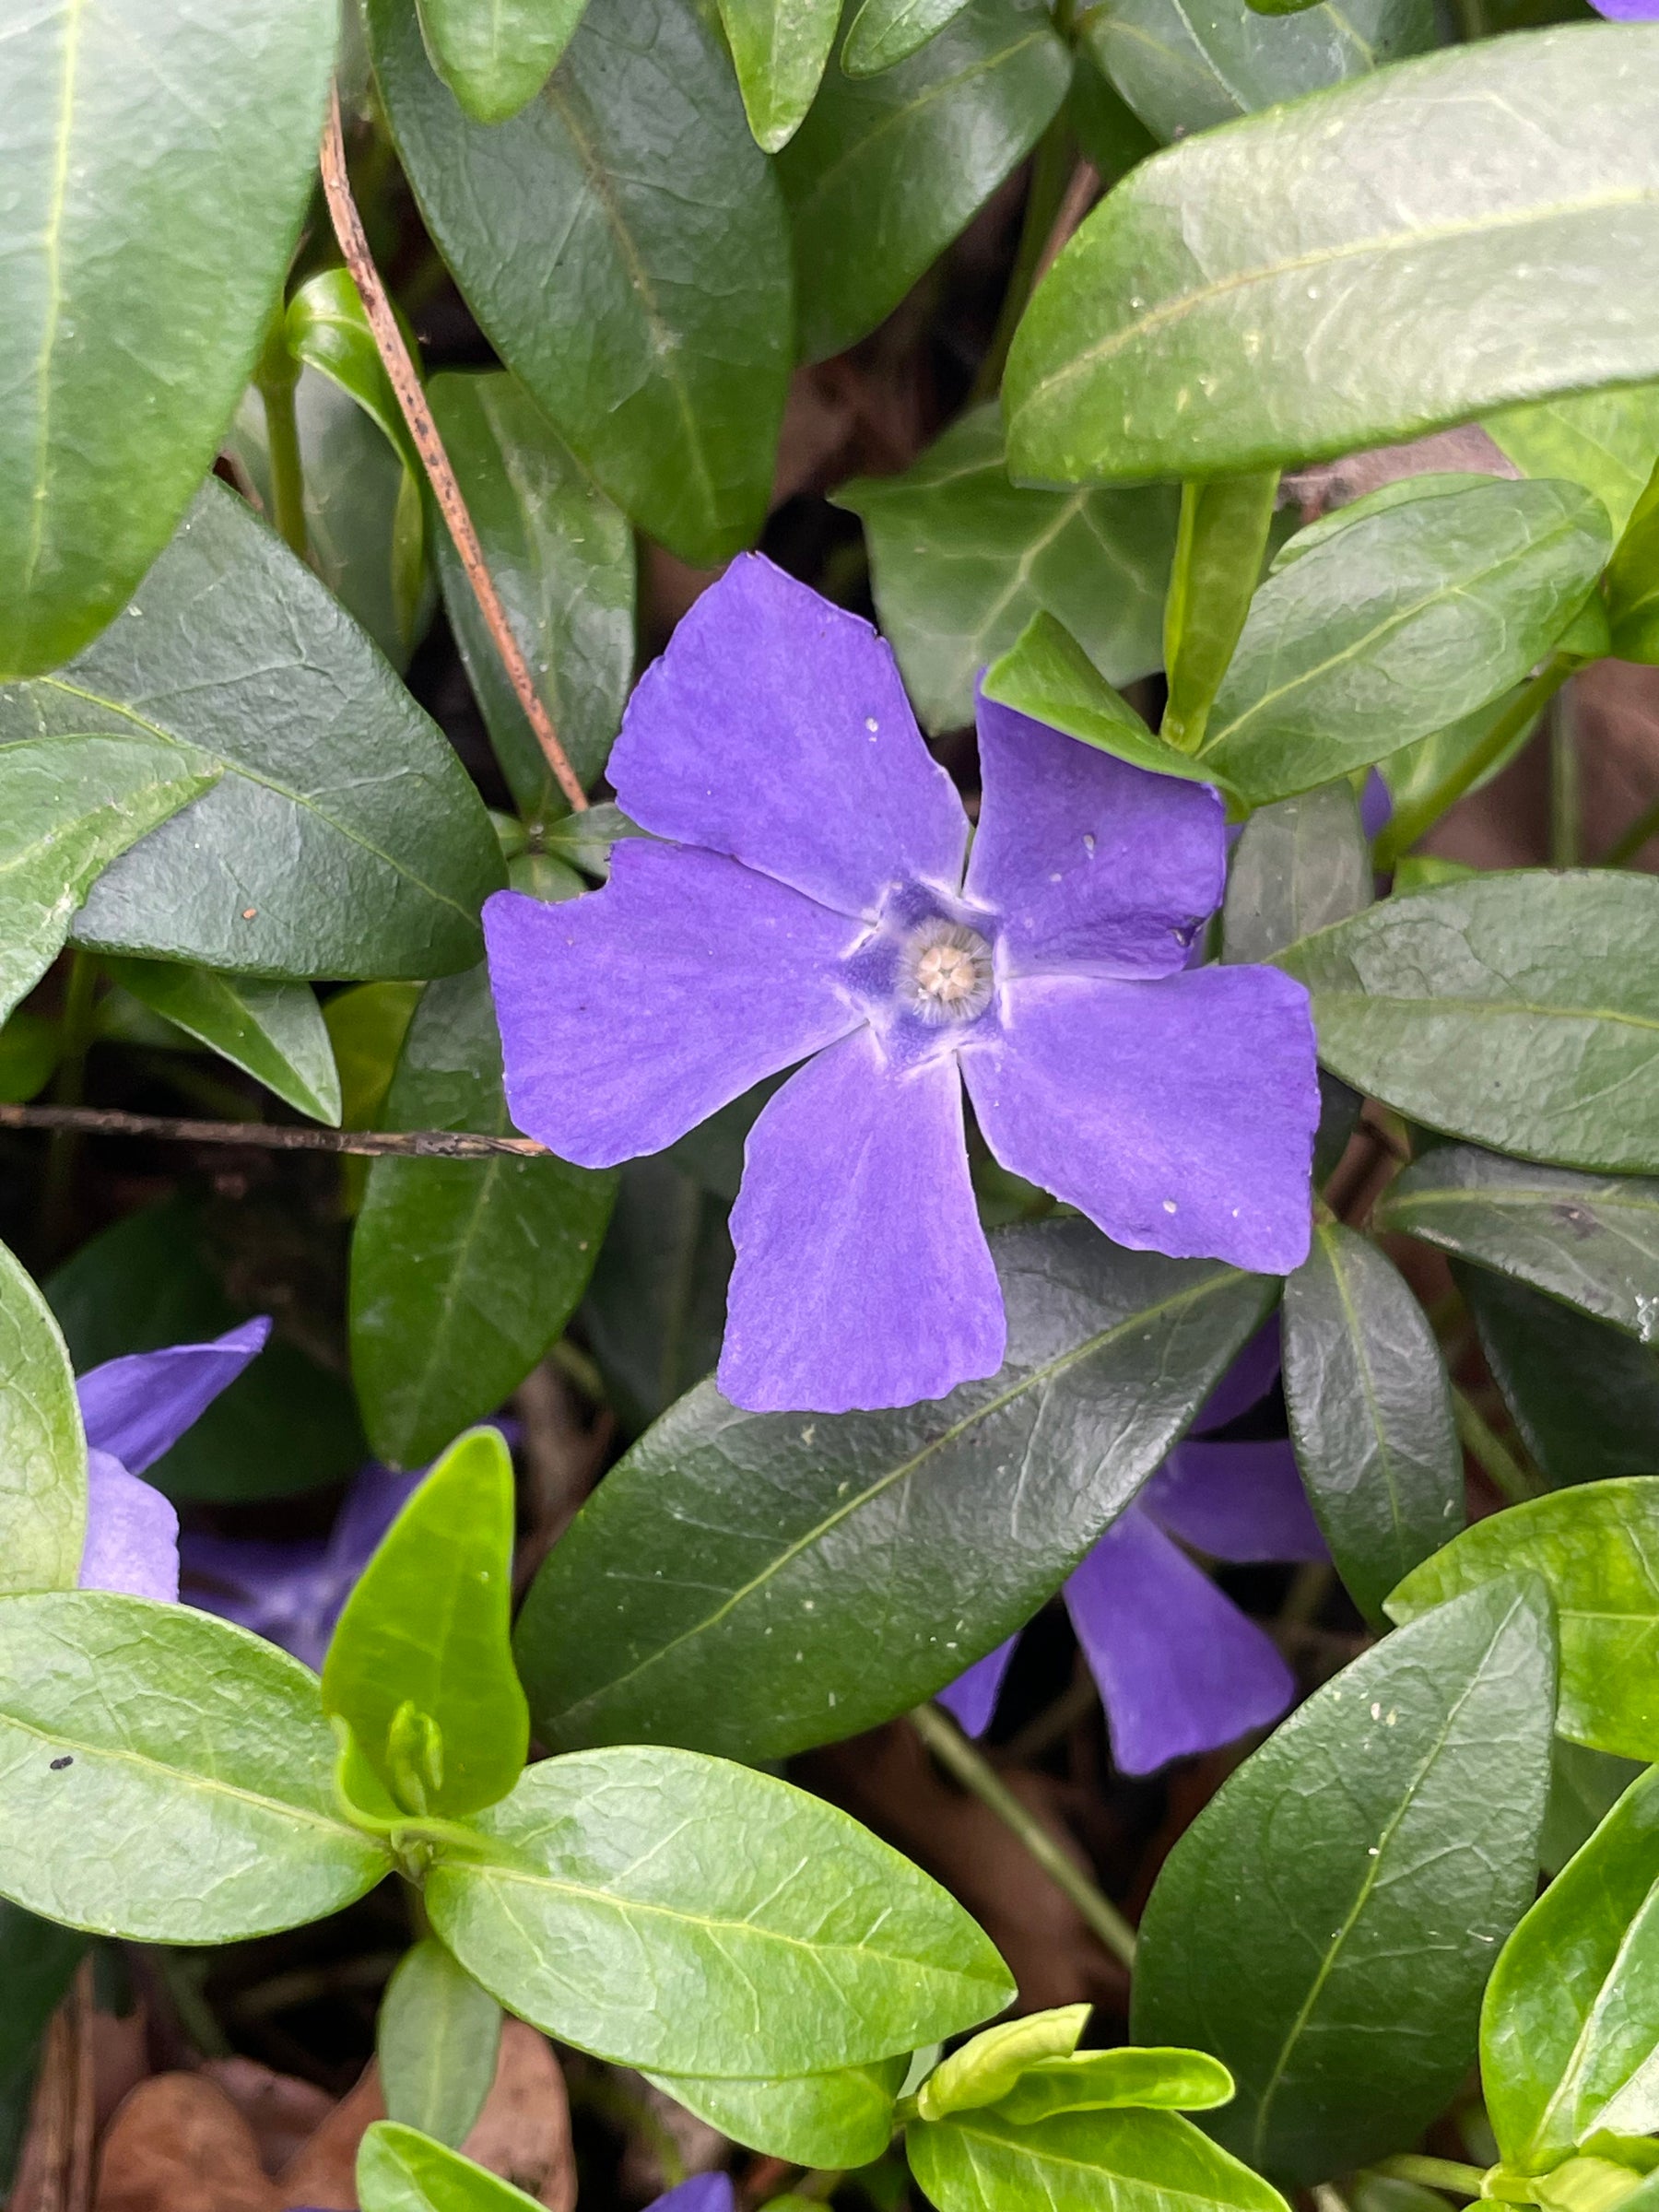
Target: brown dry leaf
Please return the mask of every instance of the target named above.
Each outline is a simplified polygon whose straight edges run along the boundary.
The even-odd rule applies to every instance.
[[[1428,473],[1471,473],[1516,477],[1520,473],[1479,426],[1471,423],[1405,443],[1370,450],[1286,475],[1283,494],[1301,507],[1304,521],[1309,522],[1395,481]]]
[[[141,2083],[121,2104],[105,2139],[100,2162],[94,2212],[281,2212],[289,2200],[264,2172],[253,2131],[219,2086],[198,2074],[166,2073]]]
[[[552,2048],[541,2034],[522,2021],[509,2018],[504,2023],[497,2075],[480,2116],[462,2147],[478,2164],[525,2191],[553,2212],[574,2212],[577,2185],[569,2105],[563,2076]]]
[[[264,2170],[274,2176],[279,2173],[332,2113],[335,2100],[320,2086],[296,2077],[278,2073],[247,2057],[235,2056],[208,2063],[200,2071],[224,2090],[254,2132]]]
[[[371,2063],[349,2093],[332,2111],[280,2174],[281,2204],[316,2207],[318,2212],[358,2212],[355,2170],[359,2147],[369,2124],[386,2116],[375,2065]]]

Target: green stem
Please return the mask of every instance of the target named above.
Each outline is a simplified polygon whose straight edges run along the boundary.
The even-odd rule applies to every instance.
[[[971,405],[992,399],[998,391],[1013,337],[1036,283],[1047,242],[1062,204],[1076,160],[1076,149],[1065,106],[1039,140],[1033,159],[1018,248],[993,335],[971,387]]]
[[[1033,1859],[1073,1902],[1088,1924],[1125,1967],[1133,1967],[1136,1936],[1127,1922],[1088,1877],[1079,1872],[1053,1838],[943,1710],[930,1703],[912,1709],[910,1719],[927,1747],[958,1782],[989,1809],[1018,1838]]]
[[[1400,2154],[1378,2160],[1369,2171],[1386,2178],[1402,2180],[1478,2198],[1485,2176],[1482,2170],[1470,2164],[1417,2154]]]
[[[1502,754],[1517,735],[1547,703],[1579,664],[1571,656],[1558,653],[1527,683],[1481,742],[1438,785],[1413,807],[1402,809],[1379,837],[1373,851],[1378,870],[1387,873]]]
[[[1575,724],[1564,700],[1556,700],[1549,723],[1551,806],[1551,866],[1561,869],[1576,868],[1581,863],[1581,809],[1579,759]]]
[[[303,470],[295,401],[300,366],[287,346],[284,313],[280,302],[253,375],[265,417],[273,510],[272,520],[279,535],[300,559],[310,559],[305,509]]]
[[[1455,1426],[1461,1441],[1509,1503],[1518,1503],[1543,1494],[1543,1488],[1519,1462],[1488,1424],[1468,1395],[1453,1383],[1452,1393]]]
[[[1659,797],[1656,797],[1633,821],[1608,850],[1597,865],[1607,867],[1621,867],[1630,865],[1646,844],[1659,830]]]
[[[99,976],[94,959],[83,950],[73,953],[65,988],[60,1031],[60,1055],[53,1089],[54,1103],[77,1108],[84,1100],[86,1062],[92,1037],[92,1019]],[[41,1198],[40,1240],[47,1258],[54,1258],[62,1248],[67,1229],[72,1182],[81,1138],[79,1130],[63,1127],[52,1133]]]

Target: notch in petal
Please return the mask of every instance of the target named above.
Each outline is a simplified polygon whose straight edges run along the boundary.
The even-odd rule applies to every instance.
[[[1018,1631],[958,1677],[947,1688],[938,1693],[936,1701],[947,1709],[966,1735],[976,1738],[989,1726],[1019,1637]]]
[[[159,1460],[265,1347],[272,1326],[269,1318],[262,1315],[241,1324],[212,1342],[182,1345],[121,1357],[88,1371],[77,1380],[76,1390],[89,1448],[112,1455],[136,1476]]]
[[[88,1455],[88,1520],[77,1586],[169,1602],[178,1598],[180,1575],[178,1515],[171,1501],[108,1453],[92,1447]]]

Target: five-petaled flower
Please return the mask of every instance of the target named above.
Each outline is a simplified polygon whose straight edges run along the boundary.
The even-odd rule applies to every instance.
[[[1324,1560],[1329,1556],[1300,1480],[1278,1396],[1279,1337],[1277,1317],[1246,1346],[1199,1413],[1193,1435],[1174,1451],[1069,1578],[1062,1594],[1081,1650],[1101,1696],[1117,1765],[1124,1773],[1146,1774],[1175,1759],[1217,1747],[1279,1717],[1295,1695],[1295,1678],[1271,1638],[1221,1593],[1180,1545],[1228,1562]],[[959,1677],[939,1698],[971,1735],[987,1728],[1018,1641],[1017,1634]]]
[[[732,1228],[736,1254],[718,1385],[740,1407],[834,1411],[908,1405],[997,1371],[1005,1352],[1003,1300],[971,1188],[961,1096],[964,1081],[986,1144],[1004,1165],[1075,1206],[1120,1244],[1285,1273],[1308,1249],[1311,1147],[1318,1104],[1312,1023],[1303,988],[1267,968],[1187,965],[1190,947],[1224,888],[1224,809],[1207,785],[1144,772],[994,703],[979,709],[982,804],[975,840],[952,782],[927,754],[887,645],[865,624],[751,555],[701,597],[635,691],[609,769],[622,809],[654,838],[618,845],[606,888],[559,906],[499,892],[484,912],[510,1107],[517,1125],[573,1162],[598,1168],[661,1148],[762,1078],[805,1061],[755,1121]]]

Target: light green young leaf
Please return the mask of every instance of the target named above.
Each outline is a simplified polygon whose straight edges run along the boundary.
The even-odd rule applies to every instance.
[[[462,1438],[441,1458],[406,1504],[353,1589],[335,1631],[323,1674],[323,1709],[347,1722],[362,1756],[396,1803],[411,1815],[467,1816],[503,1798],[519,1779],[528,1747],[528,1715],[509,1650],[514,1491],[512,1460],[497,1430],[480,1430]]]
[[[26,1103],[42,1089],[58,1064],[60,1030],[57,1020],[24,1009],[0,1023],[0,1102]]]
[[[322,1011],[341,1084],[341,1125],[351,1130],[377,1127],[406,1033],[421,997],[422,985],[409,982],[363,983],[331,995]]]
[[[1170,688],[1162,731],[1171,745],[1190,752],[1202,744],[1211,708],[1240,640],[1255,593],[1272,524],[1278,478],[1277,470],[1183,485],[1179,528],[1164,617],[1164,662]]]
[[[1173,2205],[1201,2212],[1285,2212],[1284,2200],[1269,2183],[1175,2112],[1144,2110],[1069,2112],[1022,2125],[995,2109],[961,2113],[940,2123],[915,2123],[906,2132],[906,2149],[916,2180],[940,2212],[1027,2212],[1038,2203],[1055,2212],[1165,2212]]]
[[[1223,960],[1234,963],[1264,962],[1307,935],[1361,911],[1373,899],[1371,865],[1355,792],[1345,779],[1258,809],[1245,823],[1230,860],[1223,912]]]
[[[615,2062],[663,2072],[756,2078],[865,2065],[977,2024],[1015,1994],[1002,1961],[977,1926],[936,1884],[841,1812],[766,1774],[669,1747],[626,1747],[549,1759],[529,1769],[510,1799],[481,1813],[477,1824],[499,1856],[440,1855],[426,1883],[431,1924],[469,1971],[511,2008],[551,2034]],[[638,2002],[642,1974],[654,1995],[648,2008]]]
[[[142,1942],[216,1945],[319,1920],[359,1898],[392,1868],[384,1847],[341,1819],[331,1786],[335,1749],[310,1670],[262,1638],[188,1607],[90,1591],[64,1590],[0,1602],[0,1891],[29,1910],[76,1927]]]
[[[435,1937],[425,1937],[412,1947],[394,1971],[383,1994],[376,2030],[376,2055],[388,2117],[458,2149],[476,2123],[495,2077],[502,2024],[501,2009]]]
[[[1641,494],[1607,573],[1607,613],[1610,626],[1609,649],[1622,658],[1650,665],[1659,659],[1659,472]]]
[[[112,958],[104,962],[112,979],[147,1006],[252,1076],[301,1112],[333,1126],[340,1126],[342,1107],[340,1083],[322,1011],[310,984],[272,982],[175,962]]]
[[[1607,510],[1616,537],[1622,534],[1659,458],[1659,383],[1574,393],[1503,410],[1487,418],[1482,427],[1509,459],[1527,477],[1565,478],[1585,486]]]
[[[759,145],[769,154],[776,154],[794,135],[813,101],[832,47],[841,15],[841,0],[719,0],[720,14],[730,47],[751,133]]]
[[[1205,2053],[1169,2048],[1124,2046],[1041,2061],[1027,2069],[997,2104],[998,2116],[1023,2126],[1063,2112],[1127,2108],[1187,2111],[1212,2110],[1231,2100],[1236,2088],[1229,2068]]]
[[[1086,2003],[1030,2014],[984,2030],[942,2062],[917,2091],[917,2111],[924,2121],[936,2121],[954,2112],[995,2104],[1015,2084],[1029,2066],[1042,2059],[1070,2057],[1093,2009]]]
[[[789,2078],[755,2081],[650,2074],[645,2077],[699,2117],[749,2147],[796,2165],[846,2171],[872,2162],[885,2152],[893,2134],[895,2101],[908,2065],[904,2053],[858,2067]]]
[[[356,2183],[362,2212],[536,2212],[537,2200],[411,2127],[391,2121],[372,2123],[364,2135],[357,2159]]]
[[[486,125],[504,122],[521,111],[544,85],[559,60],[582,15],[587,0],[417,0],[421,28],[431,64],[470,117]]]
[[[1208,783],[1219,781],[1192,758],[1155,733],[1101,676],[1076,640],[1048,613],[1038,612],[1011,648],[986,670],[982,683],[985,696],[1146,771]]]
[[[939,32],[968,5],[968,0],[864,0],[854,9],[841,57],[841,65],[851,77],[876,75],[905,59]]]
[[[320,272],[297,289],[286,310],[286,339],[294,358],[326,376],[377,425],[413,475],[420,476],[419,459],[387,373],[354,279],[344,267],[332,267]],[[405,324],[405,336],[417,361],[418,351],[411,331]]]
[[[6,1536],[0,1552],[0,1594],[75,1587],[84,1547],[87,1491],[86,1444],[69,1357],[56,1322],[39,1288],[7,1249],[0,1244],[0,1511]]]

